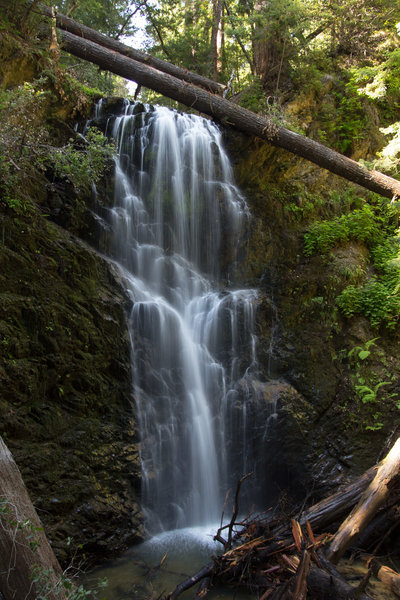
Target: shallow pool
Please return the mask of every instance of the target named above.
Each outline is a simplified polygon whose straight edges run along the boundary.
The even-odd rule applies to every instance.
[[[109,600],[147,600],[168,594],[179,584],[211,561],[212,556],[222,552],[222,544],[213,541],[213,537],[218,529],[217,525],[209,528],[188,528],[163,533],[156,536],[142,544],[133,547],[120,557],[96,569],[82,579],[82,583],[88,588],[94,588],[99,579],[106,578],[108,583],[100,597]],[[235,598],[239,600],[245,600],[251,598],[248,594],[226,589],[214,589],[207,597],[216,600],[220,598]],[[197,589],[197,585],[180,596],[182,598],[193,597],[193,590]]]

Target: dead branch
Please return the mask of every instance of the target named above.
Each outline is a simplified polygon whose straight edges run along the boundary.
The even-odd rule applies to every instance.
[[[331,562],[336,563],[350,545],[355,541],[387,499],[393,481],[399,476],[400,470],[400,436],[389,453],[381,463],[372,482],[362,496],[359,502],[347,518],[342,524],[334,537],[329,548],[328,557]]]

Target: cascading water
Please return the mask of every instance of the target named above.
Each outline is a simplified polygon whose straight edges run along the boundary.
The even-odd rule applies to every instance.
[[[194,115],[182,115],[165,108],[146,108],[142,105],[126,103],[124,114],[110,120],[107,129],[115,140],[117,150],[114,205],[109,214],[113,232],[113,256],[121,266],[133,306],[130,316],[134,388],[140,432],[143,487],[143,505],[150,532],[218,522],[227,489],[235,486],[238,477],[250,470],[246,399],[250,388],[249,379],[256,369],[254,321],[257,292],[251,289],[231,289],[229,284],[241,235],[248,216],[246,204],[234,182],[229,161],[222,147],[219,129],[209,121]]]

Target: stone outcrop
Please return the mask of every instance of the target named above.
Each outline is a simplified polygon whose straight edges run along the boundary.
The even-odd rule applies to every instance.
[[[41,215],[51,209],[47,205],[54,200],[53,187],[43,178],[36,187],[36,203],[24,214],[16,215],[10,208],[3,206],[0,218],[1,243],[0,248],[0,343],[1,353],[0,376],[0,431],[14,456],[29,492],[59,559],[65,564],[76,551],[101,559],[142,538],[141,515],[138,499],[140,487],[140,464],[131,385],[130,345],[125,322],[129,299],[125,296],[116,268],[78,238]],[[57,197],[63,208],[77,201],[66,190]]]

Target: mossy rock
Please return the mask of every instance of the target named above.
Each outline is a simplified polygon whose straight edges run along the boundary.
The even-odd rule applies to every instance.
[[[137,501],[140,485],[140,465],[134,417],[134,400],[131,389],[130,345],[126,324],[126,309],[129,305],[115,268],[89,247],[43,217],[34,208],[27,217],[2,213],[0,224],[3,236],[0,252],[1,275],[0,296],[0,346],[2,359],[0,369],[0,432],[12,451],[34,503],[39,510],[47,532],[62,562],[68,562],[79,545],[85,553],[97,554],[103,558],[142,538],[142,518]]]

